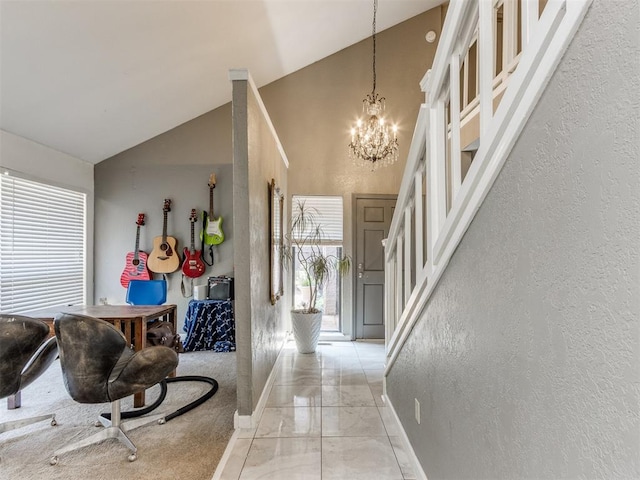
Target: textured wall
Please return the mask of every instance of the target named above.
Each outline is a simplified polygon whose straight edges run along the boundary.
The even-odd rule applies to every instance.
[[[595,1],[493,187],[468,230],[388,378],[389,395],[429,480],[470,478],[477,479],[640,478],[640,353],[639,340],[640,292],[638,246],[640,236],[639,101],[638,1]],[[422,403],[422,425],[418,425],[413,418],[415,397]]]
[[[253,90],[246,80],[235,80],[233,86],[234,213],[234,227],[237,237],[234,247],[234,256],[236,276],[236,317],[238,381],[238,415],[251,415],[259,399],[285,338],[285,305],[288,301],[287,296],[274,305],[270,304],[270,263],[269,204],[268,185],[273,178],[286,197],[287,191],[287,171],[273,136]]]
[[[231,107],[227,105],[195,119],[100,163],[95,166],[96,218],[95,299],[105,298],[112,304],[124,303],[126,291],[119,283],[126,253],[133,250],[135,239],[135,222],[139,211],[147,214],[146,225],[141,228],[140,248],[148,253],[152,250],[154,237],[162,235],[163,217],[162,207],[165,197],[172,200],[171,211],[168,215],[167,234],[175,237],[182,259],[182,249],[190,245],[190,210],[195,207],[199,214],[210,207],[208,181],[211,173],[216,173],[217,185],[214,191],[214,214],[223,218],[222,228],[225,234],[225,242],[214,248],[214,266],[207,267],[206,274],[194,280],[194,284],[205,284],[207,276],[224,274],[233,275],[233,226],[231,146]],[[178,318],[181,328],[189,299],[181,293],[182,274],[179,270],[168,275],[168,303],[178,304]],[[196,233],[202,227],[200,215],[196,227]],[[199,239],[196,235],[196,248],[200,248]]]
[[[295,186],[291,193],[306,194],[343,195],[345,208],[345,245],[347,253],[351,253],[351,193],[398,193],[404,163],[372,173],[353,166],[347,156],[350,125],[361,112],[361,100],[371,89],[371,39],[359,43],[260,89],[263,98],[291,164],[289,184]],[[202,183],[213,170],[223,184],[216,188],[215,208],[230,230],[232,216],[231,181],[217,166],[232,162],[231,104],[227,104],[98,164],[95,173],[96,190],[100,193],[100,205],[96,211],[98,247],[126,254],[132,247],[130,225],[140,208],[156,208],[159,199],[169,196],[182,205],[193,203],[201,208],[208,208],[208,191],[195,188],[195,182]],[[378,91],[388,98],[388,115],[399,123],[401,159],[406,157],[419,105],[423,98],[418,83],[432,62],[436,44],[427,44],[423,37],[428,30],[440,31],[441,11],[437,8],[380,33],[378,37]],[[106,297],[111,304],[123,301],[119,280],[121,266],[111,257],[96,260],[96,299]],[[223,274],[232,272],[233,242],[227,241],[218,250],[219,263],[206,274]],[[182,319],[187,300],[182,298],[178,280],[170,284],[169,301],[179,305],[179,315]],[[149,246],[158,229],[151,224],[143,231],[145,246]],[[351,327],[350,302],[345,302],[344,318],[347,334]],[[351,299],[351,277],[343,282],[344,298]],[[180,219],[175,230],[182,238],[188,224]]]
[[[375,172],[353,164],[347,155],[351,128],[357,117],[362,117],[362,98],[372,90],[372,42],[370,38],[349,47],[264,87],[260,91],[291,164],[289,172],[290,195],[341,195],[344,203],[344,239],[345,253],[352,255],[352,193],[398,194],[419,106],[425,100],[418,84],[432,63],[437,43],[430,44],[425,41],[425,34],[432,29],[439,36],[442,18],[439,6],[377,34],[377,92],[387,98],[386,118],[398,124],[399,160],[395,165],[383,168]],[[344,333],[350,334],[352,325],[351,301],[345,301],[343,312]],[[343,298],[350,300],[352,295],[352,275],[343,280]]]

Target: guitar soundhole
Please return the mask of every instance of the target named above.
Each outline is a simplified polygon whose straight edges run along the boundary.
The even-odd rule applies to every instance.
[[[160,250],[165,251],[167,251],[169,249],[169,245],[165,243],[164,243],[160,245]]]
[[[137,267],[140,263],[140,260],[133,259],[132,262],[133,265]]]

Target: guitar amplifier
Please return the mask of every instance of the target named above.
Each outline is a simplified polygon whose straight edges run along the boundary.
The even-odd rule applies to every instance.
[[[234,283],[232,277],[224,276],[208,277],[208,289],[207,298],[210,300],[234,300]]]

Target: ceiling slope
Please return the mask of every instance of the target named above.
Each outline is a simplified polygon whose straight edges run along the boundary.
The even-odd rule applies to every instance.
[[[231,85],[227,75],[230,68],[248,68],[257,85],[263,86],[370,36],[373,7],[372,0],[240,0],[164,1],[144,0],[48,1],[0,0],[0,128],[91,163],[97,163],[226,103],[231,100]],[[381,31],[440,4],[441,0],[379,0],[377,30]]]

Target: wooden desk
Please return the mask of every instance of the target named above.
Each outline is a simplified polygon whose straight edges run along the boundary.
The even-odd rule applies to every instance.
[[[176,333],[176,305],[142,306],[120,305],[80,305],[41,310],[23,313],[24,315],[44,320],[50,327],[51,334],[54,335],[53,320],[59,313],[72,313],[96,317],[111,323],[122,331],[126,339],[137,351],[146,348],[147,323],[158,319],[167,321],[172,324],[173,332]],[[134,394],[134,407],[142,407],[145,403],[145,391]],[[173,371],[169,376],[173,378],[177,372]]]

